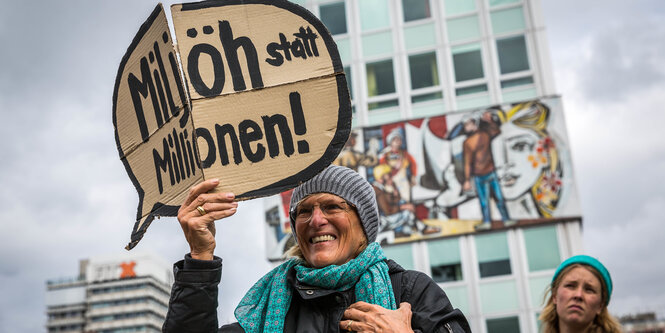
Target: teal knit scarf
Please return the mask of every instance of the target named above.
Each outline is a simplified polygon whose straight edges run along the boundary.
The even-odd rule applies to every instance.
[[[293,258],[280,265],[261,278],[248,292],[243,298],[235,310],[235,317],[246,332],[279,332],[283,330],[285,318],[290,305],[292,294],[292,288],[287,281],[287,272],[295,266],[297,280],[305,284],[331,290],[343,291],[355,287],[356,300],[380,305],[387,309],[396,310],[396,305],[394,295],[383,251],[378,243],[372,243],[360,254],[355,258],[340,266],[332,265],[319,269],[305,267],[302,260]]]

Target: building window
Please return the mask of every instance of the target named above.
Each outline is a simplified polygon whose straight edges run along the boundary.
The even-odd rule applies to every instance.
[[[461,261],[459,242],[459,238],[453,238],[449,239],[437,240],[428,242],[428,249],[430,261],[431,274],[434,281],[439,283],[443,282],[458,281],[463,279]]]
[[[429,0],[402,0],[404,19],[405,22],[427,18],[431,17]]]
[[[475,0],[444,0],[444,4],[447,16],[457,15],[471,12],[476,11]]]
[[[475,236],[479,267],[480,277],[483,278],[501,275],[508,275],[512,273],[511,269],[510,258],[507,239],[507,233],[495,233]]]
[[[361,29],[363,31],[368,31],[390,27],[389,5],[388,0],[363,0],[357,2],[359,10]]]
[[[319,9],[320,15],[320,19],[328,29],[332,35],[348,33],[347,32],[346,16],[345,9],[345,5],[343,1],[336,3],[321,5]]]
[[[409,56],[409,64],[411,79],[411,88],[416,89],[434,86],[439,86],[439,81],[436,57],[436,53],[432,52],[430,53]]]
[[[488,0],[489,2],[490,7],[493,7],[507,4],[520,2],[522,0]]]
[[[368,105],[368,110],[372,110],[388,108],[397,107],[399,104],[397,99],[392,99],[390,100],[374,102],[369,102]]]
[[[529,270],[531,272],[540,270],[555,269],[559,264],[561,260],[559,251],[558,240],[555,226],[546,226],[542,227],[536,227],[523,230]]]
[[[521,31],[526,29],[526,25],[523,13],[523,10],[521,6],[500,10],[493,11],[490,13],[492,30],[495,34],[500,34],[512,32],[517,31]]]
[[[520,333],[519,324],[519,320],[516,316],[514,317],[510,317],[490,319],[486,320],[487,328],[487,333]]]
[[[370,97],[394,93],[395,91],[395,84],[392,59],[371,63],[366,64],[367,76],[367,80],[368,96]]]
[[[519,86],[533,84],[533,78],[530,76],[526,77],[523,77],[514,79],[502,80],[501,83],[501,87],[502,89],[506,89]]]
[[[481,35],[480,25],[478,15],[471,15],[463,17],[457,18],[447,20],[448,34],[449,42],[453,43],[456,42],[475,39],[479,39]]]
[[[413,104],[423,102],[434,100],[441,100],[443,97],[443,93],[439,91],[434,92],[430,93],[425,93],[417,95],[412,96],[411,101]]]
[[[385,255],[388,259],[392,259],[405,269],[416,269],[413,261],[412,246],[411,244],[402,244],[400,245],[395,245],[387,246],[383,248]]]
[[[496,40],[496,42],[499,61],[500,73],[503,74],[517,72],[529,69],[529,65],[525,39],[523,35],[519,36]]]
[[[489,91],[486,84],[479,84],[481,85],[476,85],[467,87],[459,88],[456,89],[456,96],[460,96],[479,93],[485,92]]]
[[[454,49],[452,50],[453,56],[453,64],[456,82],[459,82],[476,79],[484,77],[484,73],[480,45],[475,44],[475,45],[467,47]]]

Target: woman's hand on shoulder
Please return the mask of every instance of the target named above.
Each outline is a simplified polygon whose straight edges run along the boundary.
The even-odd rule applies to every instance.
[[[216,246],[215,237],[215,221],[232,215],[236,212],[237,204],[233,193],[208,193],[220,184],[218,179],[211,179],[202,182],[196,185],[191,188],[187,197],[179,209],[177,217],[183,231],[186,239],[190,246],[190,253],[193,259],[208,260],[212,260]]]
[[[347,308],[340,323],[340,329],[352,332],[392,332],[396,333],[409,332],[413,332],[411,325],[412,312],[410,303],[402,302],[397,310],[389,310],[378,305],[371,304],[364,302],[356,302]]]

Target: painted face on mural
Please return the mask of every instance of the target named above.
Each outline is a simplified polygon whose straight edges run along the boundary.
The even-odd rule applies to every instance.
[[[401,137],[397,136],[396,136],[390,141],[391,151],[394,152],[399,152],[401,151],[402,141]]]
[[[493,156],[498,175],[501,181],[502,190],[505,198],[509,200],[518,198],[529,190],[536,182],[540,176],[543,169],[547,163],[547,158],[543,156],[538,156],[537,149],[540,138],[536,133],[528,129],[517,126],[511,122],[507,122],[501,126],[501,133],[493,142]]]

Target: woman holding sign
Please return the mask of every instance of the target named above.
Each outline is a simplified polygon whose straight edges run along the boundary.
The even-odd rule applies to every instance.
[[[556,270],[549,289],[550,293],[548,301],[539,318],[543,325],[543,332],[548,333],[568,332],[615,333],[621,332],[621,326],[609,313],[607,308],[612,290],[612,282],[609,272],[601,262],[591,256],[579,255],[570,258],[563,262]]]
[[[248,292],[234,311],[238,322],[218,328],[220,332],[470,332],[465,316],[451,305],[446,295],[435,282],[423,273],[405,270],[392,260],[387,259],[376,240],[379,218],[375,196],[371,185],[357,173],[345,167],[330,166],[318,175],[296,188],[293,193],[290,206],[290,219],[297,244],[290,250],[291,258],[261,278]],[[163,327],[163,332],[213,332],[217,330],[217,288],[221,275],[221,259],[213,255],[215,247],[215,220],[234,215],[237,206],[232,193],[207,193],[218,185],[217,180],[208,180],[194,187],[179,212],[178,217],[192,252],[174,266],[175,279],[167,317]]]

